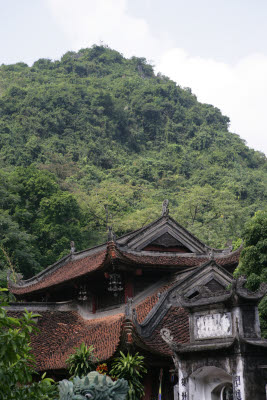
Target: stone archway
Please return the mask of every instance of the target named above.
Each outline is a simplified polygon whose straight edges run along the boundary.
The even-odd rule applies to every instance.
[[[214,400],[233,400],[233,386],[232,384],[227,382],[226,384],[225,382],[221,384],[214,388],[211,394],[211,399]]]
[[[189,400],[233,400],[232,393],[232,376],[222,369],[217,367],[210,366],[200,368],[193,372],[189,378]]]

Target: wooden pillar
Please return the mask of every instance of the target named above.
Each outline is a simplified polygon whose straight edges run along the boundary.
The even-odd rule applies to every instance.
[[[125,303],[127,303],[127,299],[133,297],[133,280],[131,276],[130,277],[126,275],[125,278]]]
[[[144,382],[144,390],[145,394],[143,398],[143,400],[151,400],[152,394],[152,375],[150,371],[149,370],[145,377]]]

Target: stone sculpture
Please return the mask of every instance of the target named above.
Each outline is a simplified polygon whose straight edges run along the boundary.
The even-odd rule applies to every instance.
[[[84,400],[88,399],[95,400],[125,400],[128,392],[128,382],[123,379],[118,379],[117,381],[113,382],[111,378],[94,371],[89,373],[86,377],[82,378],[76,377],[72,381],[64,380],[59,383],[59,400]]]

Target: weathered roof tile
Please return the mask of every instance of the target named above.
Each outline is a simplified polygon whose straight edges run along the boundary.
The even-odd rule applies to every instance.
[[[95,254],[89,255],[83,258],[71,260],[53,271],[42,276],[38,279],[32,280],[32,284],[25,283],[20,286],[11,286],[10,289],[14,294],[20,295],[37,291],[60,284],[85,275],[94,271],[101,268],[104,264],[105,259],[107,255],[106,249],[102,250]]]
[[[83,342],[88,346],[92,345],[94,348],[94,353],[99,361],[110,359],[115,352],[119,343],[124,316],[124,314],[120,314],[92,320],[84,320],[78,313],[73,311],[61,312],[58,311],[52,312],[41,312],[41,316],[38,319],[38,327],[40,331],[37,335],[32,336],[32,347],[37,363],[37,370],[41,371],[55,369],[66,369],[66,360],[70,354],[74,353],[74,349],[80,346]],[[9,315],[18,316],[19,313],[9,312]]]

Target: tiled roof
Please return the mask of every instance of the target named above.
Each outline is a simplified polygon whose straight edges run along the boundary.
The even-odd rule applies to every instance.
[[[237,265],[239,261],[240,255],[242,250],[242,246],[235,251],[226,256],[220,258],[216,258],[215,256],[214,260],[215,260],[217,264],[224,266]]]
[[[169,347],[160,335],[160,330],[163,328],[168,328],[176,343],[187,343],[190,341],[189,324],[189,319],[188,312],[181,307],[171,307],[150,337],[145,339],[144,338],[140,338],[142,342],[152,350],[152,351],[162,355],[172,355]],[[162,294],[172,287],[175,283],[174,276],[173,279],[161,287],[136,306],[137,320],[138,324],[142,323],[159,300],[158,294]]]
[[[137,318],[138,323],[142,323],[154,306],[158,301],[158,294],[162,294],[163,293],[170,287],[172,283],[168,283],[170,284],[166,284],[159,288],[152,294],[145,299],[136,306]]]
[[[172,266],[191,267],[200,265],[210,260],[210,258],[201,256],[191,255],[183,255],[179,254],[170,256],[165,254],[155,255],[149,255],[133,253],[132,252],[120,251],[118,254],[118,258],[134,262],[138,264],[145,265],[161,266],[164,265]],[[240,255],[241,249],[239,249],[234,252],[224,255],[214,255],[214,259],[217,264],[226,266],[229,265],[234,265],[238,263]]]
[[[32,347],[37,363],[37,369],[41,371],[63,369],[67,368],[65,362],[69,355],[74,352],[74,348],[79,347],[82,342],[86,343],[88,346],[93,345],[95,350],[95,354],[99,361],[106,360],[113,356],[120,342],[125,316],[123,313],[108,316],[91,320],[85,320],[76,311],[41,311],[38,320],[38,327],[40,331],[37,336],[32,336]],[[178,342],[182,343],[186,343],[189,339],[188,316],[186,311],[181,308],[171,308],[153,333],[149,339],[138,338],[146,347],[159,354],[166,356],[170,355],[169,348],[160,336],[159,332],[162,327],[166,327],[170,329],[171,333]],[[138,322],[141,323],[146,317],[158,300],[158,293],[164,293],[174,282],[169,282],[159,288],[136,306],[137,316]],[[8,312],[13,316],[19,316],[19,312]]]
[[[160,330],[163,328],[169,328],[170,332],[173,337],[174,342],[179,343],[185,344],[190,342],[189,322],[189,318],[188,314],[186,310],[180,307],[171,307],[168,312],[148,339],[143,339],[144,343],[149,347],[155,352],[166,355],[171,355],[171,351],[169,347],[164,340],[160,337]]]
[[[155,255],[126,251],[118,248],[114,242],[109,242],[106,247],[101,246],[98,251],[96,248],[91,254],[90,249],[88,255],[76,254],[71,258],[64,261],[60,261],[53,266],[48,268],[35,277],[23,282],[19,285],[10,286],[10,290],[17,295],[22,295],[27,293],[31,293],[66,282],[79,277],[84,276],[103,267],[108,256],[112,259],[116,259],[129,264],[143,265],[141,267],[150,266],[156,267],[161,266],[186,267],[196,267],[210,260],[208,257],[199,256],[190,254],[186,255],[176,254],[172,253],[172,255],[160,254]],[[214,255],[214,259],[217,264],[224,266],[237,266],[241,249],[239,249],[234,252],[224,255]]]
[[[104,264],[105,259],[107,255],[107,249],[102,250],[95,254],[91,254],[83,258],[71,260],[60,266],[53,271],[47,273],[46,275],[40,276],[40,278],[32,280],[32,284],[30,284],[19,286],[11,286],[10,289],[14,294],[20,295],[37,291],[42,289],[60,284],[85,275],[96,270],[101,268]]]
[[[38,320],[38,326],[41,332],[32,338],[32,346],[37,362],[37,369],[41,371],[47,370],[66,369],[65,361],[74,350],[83,342],[94,347],[96,356],[99,361],[107,360],[114,355],[120,343],[121,333],[125,331],[124,327],[125,315],[121,313],[100,318],[85,320],[77,311],[41,311]],[[92,272],[105,267],[110,259],[116,259],[125,264],[157,267],[160,266],[187,267],[185,273],[183,268],[177,268],[172,278],[157,289],[135,306],[137,314],[137,322],[141,324],[158,301],[158,294],[166,292],[178,279],[177,274],[181,277],[193,270],[197,271],[199,266],[210,260],[207,256],[203,256],[174,254],[170,255],[164,254],[144,254],[144,252],[128,251],[118,247],[111,241],[108,245],[84,252],[75,254],[71,257],[62,260],[20,286],[12,287],[12,292],[19,295],[34,292],[66,282],[86,275]],[[163,327],[169,329],[176,343],[189,343],[189,319],[187,311],[180,307],[171,307],[149,338],[144,339],[135,332],[138,347],[138,340],[147,349],[162,355],[170,356],[170,349],[160,336],[160,331]],[[214,259],[216,263],[224,267],[237,265],[241,249],[229,254],[214,254]]]
[[[40,331],[37,336],[32,336],[32,347],[37,363],[37,370],[41,371],[55,369],[66,369],[65,360],[74,352],[74,348],[79,347],[82,342],[89,346],[92,345],[94,348],[94,353],[99,361],[110,359],[115,352],[120,340],[122,324],[124,318],[124,314],[117,314],[113,316],[91,320],[85,320],[76,312],[71,311],[65,312],[42,312],[38,320],[38,327]],[[16,315],[10,312],[9,315]]]

